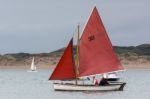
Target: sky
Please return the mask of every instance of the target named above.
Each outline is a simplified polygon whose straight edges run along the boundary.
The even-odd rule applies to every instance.
[[[49,52],[65,47],[73,35],[76,31],[77,24],[80,24],[81,28],[80,32],[82,33],[83,27],[87,20],[91,12],[92,8],[96,5],[108,34],[111,41],[113,45],[124,46],[134,46],[145,43],[150,43],[150,11],[149,13],[150,5],[150,0],[0,0],[0,54],[13,53],[25,52],[26,53],[38,53]]]

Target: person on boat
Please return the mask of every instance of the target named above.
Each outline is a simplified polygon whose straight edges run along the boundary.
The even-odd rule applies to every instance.
[[[95,78],[97,77],[93,76],[93,84],[95,85],[99,85],[99,80]]]
[[[107,78],[103,76],[100,82],[99,83],[100,86],[104,86],[109,85],[109,83],[107,79],[105,79]]]

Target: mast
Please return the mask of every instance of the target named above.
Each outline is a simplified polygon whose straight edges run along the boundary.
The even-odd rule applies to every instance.
[[[77,81],[79,73],[78,69],[79,65],[79,42],[80,30],[79,31],[80,27],[78,23],[77,30],[77,42],[76,55],[76,68],[75,66],[76,72],[76,86],[78,82]]]

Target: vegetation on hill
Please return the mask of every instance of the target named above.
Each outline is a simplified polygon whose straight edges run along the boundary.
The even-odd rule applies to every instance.
[[[137,46],[123,47],[115,46],[114,48],[118,54],[130,53],[130,54],[134,53],[132,54],[136,54],[140,56],[145,55],[150,55],[150,44],[144,44]]]

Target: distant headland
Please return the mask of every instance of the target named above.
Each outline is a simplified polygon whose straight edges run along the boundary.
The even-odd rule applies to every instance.
[[[41,68],[50,67],[52,67],[56,65],[60,58],[63,53],[63,52],[65,48],[61,48],[61,49],[48,53],[39,53],[35,54],[25,53],[14,53],[10,54],[0,55],[0,67],[14,67],[12,66],[19,67],[26,67],[30,66],[32,58],[33,57],[35,57],[35,64]],[[150,69],[150,44],[141,44],[143,45],[134,46],[130,46],[126,47],[122,46],[113,46],[123,66],[127,69]],[[76,53],[76,46],[74,46],[74,53]]]

